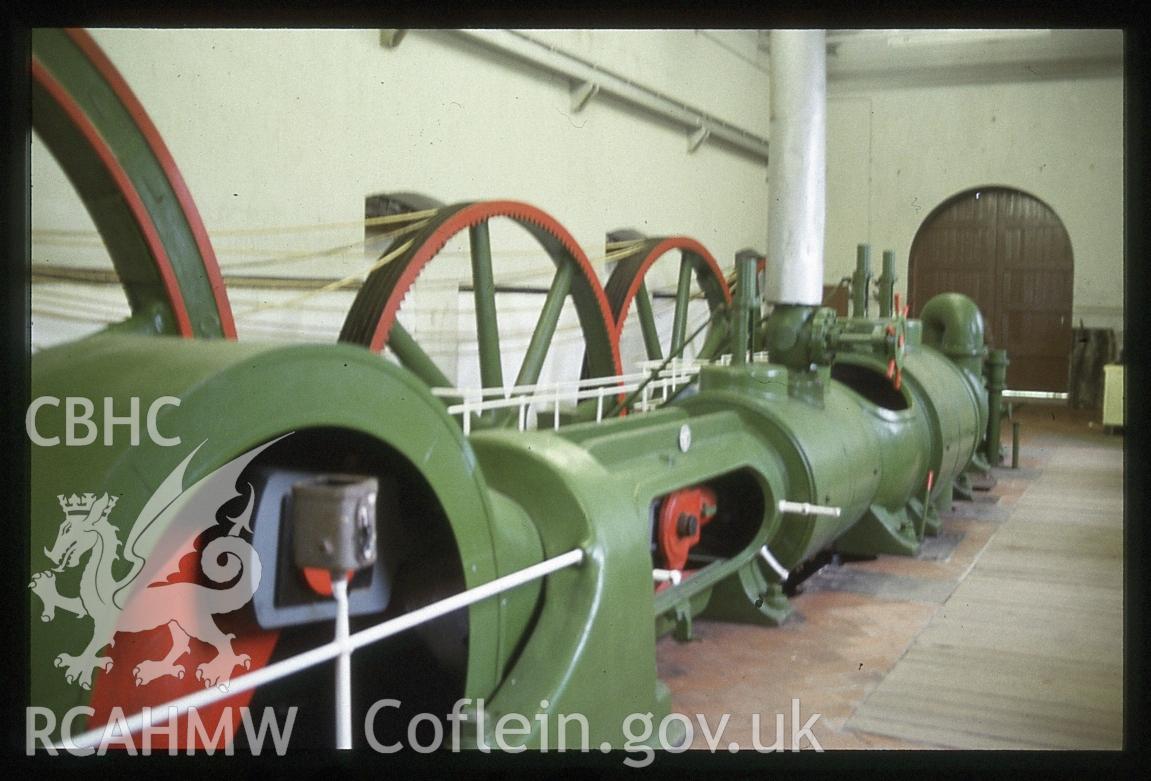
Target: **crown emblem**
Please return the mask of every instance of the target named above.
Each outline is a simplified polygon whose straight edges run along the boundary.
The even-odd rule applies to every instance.
[[[69,496],[61,495],[57,496],[58,501],[65,514],[69,516],[76,515],[85,515],[91,511],[96,501],[96,494],[86,492],[79,496],[75,494]],[[104,509],[99,520],[105,520],[118,501],[118,496],[109,496],[107,505]]]

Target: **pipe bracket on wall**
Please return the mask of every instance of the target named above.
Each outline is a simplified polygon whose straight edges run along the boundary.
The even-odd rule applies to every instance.
[[[380,44],[386,48],[396,48],[407,34],[407,29],[380,29]]]
[[[578,82],[572,89],[571,100],[571,107],[572,113],[577,113],[581,111],[595,95],[599,92],[600,88],[598,84],[590,81]]]
[[[696,152],[699,148],[710,135],[711,130],[706,127],[701,127],[690,134],[688,144],[688,152]]]
[[[681,100],[637,83],[631,79],[540,41],[521,31],[508,29],[445,30],[449,34],[487,47],[493,50],[531,64],[549,72],[565,76],[577,85],[572,94],[574,111],[577,91],[585,84],[597,85],[592,94],[600,92],[683,126],[693,135],[706,126],[708,131],[706,137],[721,141],[732,148],[762,161],[768,161],[768,141],[764,137],[686,104]]]

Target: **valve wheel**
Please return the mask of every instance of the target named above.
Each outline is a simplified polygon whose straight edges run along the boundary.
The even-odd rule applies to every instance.
[[[716,260],[704,246],[694,239],[682,236],[644,238],[636,246],[633,252],[619,262],[609,278],[605,290],[615,324],[614,339],[619,350],[633,301],[648,360],[661,360],[681,349],[687,336],[688,309],[692,298],[693,276],[697,288],[705,298],[712,316],[719,309],[730,305],[732,298],[730,288]],[[675,303],[670,334],[661,334],[656,323],[652,295],[645,280],[655,263],[674,250],[680,251],[679,272],[674,296]],[[696,357],[710,360],[717,352],[722,340],[716,337],[721,331],[713,325],[698,349]]]
[[[235,325],[221,274],[207,233],[178,168],[153,123],[117,69],[87,32],[79,29],[37,29],[32,32],[31,61],[32,124],[36,132],[70,180],[101,234],[123,288],[132,314],[130,320],[145,332],[195,337],[236,337]]]
[[[378,353],[388,347],[401,363],[431,387],[449,387],[454,385],[396,318],[406,295],[429,262],[437,256],[451,238],[467,229],[470,238],[471,282],[474,291],[481,380],[485,388],[504,386],[492,264],[489,221],[498,218],[508,219],[525,229],[543,248],[557,268],[514,383],[528,386],[537,383],[566,300],[572,299],[585,343],[588,370],[593,378],[620,374],[620,363],[611,314],[604,291],[588,259],[567,230],[552,217],[536,207],[513,201],[483,201],[457,204],[440,209],[396,258],[371,273],[358,293],[341,330],[340,341],[361,344]]]

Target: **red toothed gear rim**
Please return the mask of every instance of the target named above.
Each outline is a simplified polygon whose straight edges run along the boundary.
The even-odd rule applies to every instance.
[[[199,212],[176,163],[155,125],[123,77],[101,48],[86,30],[79,28],[69,28],[64,31],[101,75],[132,118],[138,130],[167,178],[191,233],[195,244],[218,311],[221,329],[225,338],[236,340],[236,330],[234,320],[222,275],[212,246]],[[168,259],[157,256],[157,264]]]
[[[122,198],[126,208],[130,213],[152,257],[174,315],[178,334],[187,338],[194,336],[187,307],[169,258],[154,222],[144,206],[129,176],[103,138],[71,96],[36,56],[31,58],[31,73],[34,80],[54,101],[89,145]]]
[[[614,348],[618,353],[624,325],[632,303],[648,271],[660,257],[673,250],[681,250],[694,264],[698,278],[700,270],[706,270],[714,284],[701,285],[711,310],[732,303],[732,293],[718,263],[712,254],[697,240],[684,236],[671,236],[647,239],[639,245],[634,253],[620,261],[605,286],[605,291],[615,324],[613,337],[616,343]]]
[[[531,233],[555,262],[573,262],[580,273],[573,281],[570,296],[574,301],[591,355],[595,325],[602,325],[603,349],[609,351],[609,356],[597,355],[598,375],[622,373],[617,341],[614,337],[614,320],[603,289],[587,257],[568,231],[550,215],[531,205],[516,201],[501,200],[463,203],[442,208],[416,235],[410,248],[386,265],[371,274],[357,295],[340,334],[340,340],[364,345],[378,353],[384,348],[404,297],[423,269],[442,249],[449,239],[466,229],[493,218],[509,218]]]
[[[54,156],[93,218],[123,285],[133,316],[163,316],[170,324],[157,319],[154,323],[188,338],[197,336],[235,338],[235,327],[224,284],[208,236],[178,168],[158,132],[127,83],[89,33],[81,29],[44,28],[33,31],[30,63],[33,126],[47,150]]]

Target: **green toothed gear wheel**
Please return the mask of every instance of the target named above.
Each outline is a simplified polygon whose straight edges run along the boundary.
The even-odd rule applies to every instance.
[[[728,307],[732,300],[732,294],[717,261],[705,247],[694,239],[683,236],[640,238],[630,253],[617,264],[604,288],[616,324],[615,335],[618,349],[629,320],[633,301],[647,360],[660,360],[680,350],[688,336],[688,311],[691,300],[701,293],[706,302],[711,316]],[[671,327],[661,332],[656,321],[652,292],[648,288],[646,279],[659,260],[679,251],[679,267],[675,291]],[[724,323],[718,318],[697,342],[695,358],[712,359],[717,355],[724,342]]]
[[[585,344],[588,377],[614,376],[620,373],[620,363],[614,335],[614,322],[602,288],[592,266],[569,232],[548,214],[535,207],[515,201],[484,201],[457,204],[441,208],[414,236],[409,246],[390,262],[371,273],[355,299],[340,334],[340,341],[361,344],[378,353],[388,348],[401,363],[431,387],[450,387],[454,384],[396,318],[404,299],[422,271],[453,237],[466,230],[469,235],[472,288],[474,292],[481,381],[485,388],[504,387],[489,225],[489,220],[507,219],[523,228],[537,241],[554,264],[556,270],[513,385],[519,386],[537,384],[565,303],[570,299],[574,305]]]
[[[78,29],[35,29],[32,34],[31,59],[32,127],[66,174],[99,231],[126,294],[132,317],[112,328],[147,334],[170,334],[189,338],[236,337],[235,325],[219,268],[204,226],[176,164],[151,120],[119,72],[89,34]]]

